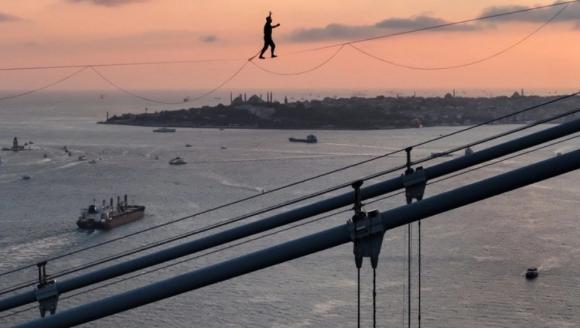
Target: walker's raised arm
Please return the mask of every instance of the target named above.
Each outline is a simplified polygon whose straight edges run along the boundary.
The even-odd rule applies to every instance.
[[[273,12],[269,11],[269,15],[268,17],[270,20],[271,22],[272,18],[272,13]],[[278,24],[274,25],[272,25],[272,28],[276,28],[280,26],[279,22]]]

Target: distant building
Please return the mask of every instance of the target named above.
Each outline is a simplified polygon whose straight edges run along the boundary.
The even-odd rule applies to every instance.
[[[253,95],[248,99],[247,103],[252,105],[256,105],[263,104],[264,102],[261,97],[260,97],[257,95]]]
[[[241,94],[240,95],[233,99],[231,102],[232,105],[237,106],[244,104],[244,100]]]

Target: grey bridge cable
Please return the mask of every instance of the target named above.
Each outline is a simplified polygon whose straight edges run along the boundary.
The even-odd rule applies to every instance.
[[[517,47],[525,42],[533,36],[538,33],[555,20],[564,11],[568,8],[569,4],[567,4],[561,8],[551,17],[545,22],[536,28],[519,40],[505,48],[502,49],[487,56],[474,60],[459,64],[444,66],[419,66],[403,64],[393,60],[378,56],[351,43],[347,44],[352,48],[362,54],[378,61],[386,63],[393,66],[412,70],[429,71],[446,70],[463,68],[479,64],[491,60],[500,56]]]
[[[47,258],[46,261],[52,261],[102,246],[150,231],[205,214],[266,195],[272,193],[339,172],[400,153],[404,152],[405,148],[400,149],[348,165],[278,187],[265,191],[261,194],[257,194],[246,197],[186,216],[182,217],[157,225],[89,246]],[[571,98],[580,94],[580,91],[574,93],[558,97],[505,115],[446,134],[413,145],[414,148],[421,146],[480,127],[498,121]],[[231,219],[222,221],[195,231],[199,233],[227,225],[260,214],[305,200],[349,186],[351,183],[346,183],[286,202]],[[9,274],[33,267],[37,264],[30,264],[0,273],[0,277]],[[400,166],[366,177],[370,179],[399,170],[405,166]],[[415,164],[425,162],[434,158],[430,157],[413,163]],[[530,126],[526,126],[516,129],[520,131]],[[186,238],[185,234],[178,236],[179,239]],[[0,294],[6,294],[5,289]],[[450,152],[456,151],[461,149],[456,149]],[[467,146],[473,146],[473,143]]]
[[[251,213],[220,222],[167,239],[151,243],[137,248],[72,268],[52,274],[51,277],[56,278],[79,271],[114,260],[175,241],[217,228],[231,223],[240,221],[249,217],[264,213],[269,211],[273,208],[278,208],[330,192],[350,185],[351,183],[331,188],[293,200]],[[444,153],[450,153],[487,142],[513,133],[519,132],[523,130],[580,112],[580,109],[576,109],[549,118],[537,121],[528,125],[505,132],[470,143],[450,150]],[[33,285],[35,281],[30,281],[1,291],[0,295]],[[397,171],[406,166],[403,165],[398,167],[371,175],[361,179],[366,180]],[[432,156],[413,162],[413,165],[429,161],[437,157]]]
[[[61,297],[61,301],[75,297],[118,284],[127,281],[185,263],[243,245],[304,226],[312,224],[332,217],[338,215],[352,212],[352,208],[347,208],[303,222],[286,227],[222,247],[202,254],[196,255],[171,263],[124,277],[110,282]],[[565,142],[580,138],[580,134],[569,137],[516,154],[474,167],[462,171],[442,178],[427,182],[427,185],[432,185],[464,175],[478,170],[505,162],[509,160],[533,153]],[[406,191],[399,191],[369,200],[364,204],[366,205],[377,203],[404,194]],[[34,305],[0,316],[0,320],[38,308]]]
[[[26,91],[11,95],[5,96],[0,97],[0,101],[8,100],[17,98],[25,96],[42,91],[57,85],[70,79],[76,76],[87,69],[89,67],[82,67],[78,70],[74,71],[74,72],[63,77],[55,81],[38,88]]]

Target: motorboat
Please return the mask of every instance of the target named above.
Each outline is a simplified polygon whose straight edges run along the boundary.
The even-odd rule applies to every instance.
[[[531,267],[529,268],[528,268],[525,274],[525,278],[528,280],[532,280],[538,277],[538,269],[535,267]]]

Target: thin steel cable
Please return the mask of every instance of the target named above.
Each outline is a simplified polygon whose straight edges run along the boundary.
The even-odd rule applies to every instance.
[[[78,70],[55,81],[41,87],[34,89],[26,91],[12,95],[0,97],[0,101],[1,101],[18,98],[21,97],[42,91],[57,85],[70,79],[74,77],[87,69],[89,67],[83,67]]]
[[[153,61],[117,62],[119,63],[94,63],[74,65],[63,65],[41,66],[32,66],[10,67],[6,67],[0,68],[0,71],[11,71],[34,70],[64,69],[69,68],[96,67],[112,67],[135,66],[161,65],[176,64],[204,63],[221,62],[229,62],[243,60],[239,58],[223,58],[221,59],[201,59],[179,60]]]
[[[386,34],[360,39],[354,40],[301,50],[293,53],[294,54],[310,52],[353,44],[396,37],[431,30],[485,20],[539,10],[553,7],[564,6],[580,2],[580,0],[572,0],[570,1],[565,1],[539,6],[527,8],[468,19],[414,29],[393,33]],[[122,62],[101,64],[97,63],[73,65],[48,65],[9,67],[0,68],[0,71],[34,70],[72,68],[93,67],[139,66],[146,65],[184,64],[185,63],[197,63],[216,62],[246,60],[243,58],[224,58],[222,59],[203,59],[181,60],[171,60]]]
[[[361,291],[360,274],[361,268],[357,267],[357,327],[360,328],[361,326]]]
[[[552,17],[521,39],[507,47],[489,55],[475,60],[460,64],[444,66],[419,66],[403,64],[383,57],[380,57],[351,43],[348,45],[360,53],[381,62],[398,67],[413,70],[431,71],[457,69],[463,68],[479,64],[491,60],[500,56],[519,46],[538,33],[557,18],[562,12],[568,8],[569,4],[567,4],[561,8]]]
[[[314,223],[338,215],[353,211],[350,207],[306,222],[304,222],[249,239],[214,250],[200,255],[196,255],[192,257],[176,262],[129,276],[101,285],[64,296],[60,299],[64,300],[93,291],[107,287],[142,276],[181,264],[229,249],[237,247],[258,240]],[[548,148],[575,139],[580,138],[580,134],[564,139],[510,156],[472,168],[460,172],[446,177],[428,182],[427,185],[432,185],[447,180],[464,175],[471,172],[480,170],[486,167],[492,166],[503,162]],[[383,201],[404,194],[404,191],[400,191],[371,200],[366,203],[367,205]],[[24,309],[0,317],[0,319],[13,316],[20,313],[31,310],[36,308],[36,306],[31,306]],[[402,244],[406,244],[405,239]],[[403,317],[403,327],[404,325],[404,316]]]
[[[358,166],[405,151],[406,147],[378,156],[317,175],[297,181],[266,191],[263,193],[250,196],[186,216],[115,238],[83,248],[58,255],[47,259],[46,261],[52,261],[111,243],[179,222],[204,214],[260,197],[270,193],[289,188],[294,186]],[[217,223],[190,233],[181,235],[171,240],[173,241],[230,224],[263,213],[308,199],[316,197],[326,193],[340,189],[351,185],[353,183],[346,183],[306,196],[261,210]],[[580,94],[580,92],[577,92],[563,96],[508,114],[462,129],[421,142],[411,146],[414,148],[455,135],[507,118],[532,110],[568,99]],[[578,109],[555,117],[539,121],[523,127],[503,133],[498,138],[513,133],[562,117],[576,113]],[[365,177],[365,179],[372,179],[404,168],[404,166],[399,166]],[[0,273],[0,277],[15,272],[33,267],[37,264],[31,264]],[[480,144],[494,139],[486,138],[484,141],[472,143],[462,148],[451,149],[450,153]],[[432,156],[411,163],[414,165],[428,161],[436,157]],[[0,295],[7,293],[4,291],[0,291]]]
[[[300,53],[314,51],[352,44],[362,43],[372,41],[397,37],[432,30],[479,21],[524,13],[549,8],[578,3],[580,0],[572,0],[568,1],[556,2],[551,4],[510,11],[483,16],[451,22],[423,27],[422,28],[412,29],[399,32],[384,34],[371,37],[343,42],[307,49],[297,52]]]
[[[248,64],[250,60],[246,60],[238,69],[222,82],[212,89],[211,90],[193,98],[187,98],[184,100],[179,102],[165,101],[155,99],[138,94],[127,89],[121,86],[105,76],[98,70],[92,66],[90,67],[93,72],[110,85],[122,92],[133,97],[149,102],[158,104],[171,105],[175,105],[189,103],[194,102],[198,100],[208,96],[214,93],[220,89],[232,80],[243,71]]]
[[[373,274],[373,284],[372,288],[373,288],[372,292],[373,300],[373,328],[376,328],[376,295],[377,297],[376,288],[376,268],[374,267],[372,268]]]
[[[301,71],[291,72],[279,72],[268,69],[256,63],[252,60],[250,61],[254,66],[263,71],[267,73],[282,76],[295,76],[310,73],[319,69],[323,67],[329,63],[343,50],[344,46],[340,46],[333,54],[320,63],[310,68]]]

